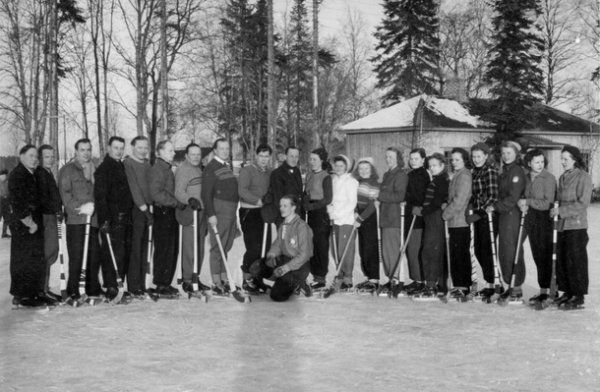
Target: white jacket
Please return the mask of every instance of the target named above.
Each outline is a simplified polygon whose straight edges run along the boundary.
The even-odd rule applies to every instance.
[[[355,210],[357,203],[357,198],[359,183],[352,175],[351,173],[347,173],[340,176],[336,175],[332,175],[332,179],[333,197],[332,202],[327,208],[330,219],[332,219],[336,225],[353,225],[355,218]]]

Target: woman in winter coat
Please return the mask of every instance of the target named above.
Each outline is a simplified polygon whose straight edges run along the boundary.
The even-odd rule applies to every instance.
[[[452,280],[453,286],[457,289],[453,295],[460,298],[464,298],[469,294],[472,283],[471,275],[472,269],[469,250],[470,246],[470,228],[466,221],[466,214],[471,196],[472,176],[470,169],[466,166],[470,163],[468,152],[461,148],[454,148],[451,152],[451,161],[453,173],[449,188],[447,204],[443,210],[443,219],[447,222],[449,234],[449,246]]]
[[[358,232],[359,252],[362,271],[366,278],[364,282],[356,286],[356,290],[371,292],[377,291],[379,286],[379,257],[377,237],[377,217],[375,205],[374,203],[379,194],[379,189],[378,176],[374,164],[373,158],[368,157],[366,158],[360,158],[354,176],[359,182],[357,200],[357,215],[354,224]]]
[[[408,183],[406,193],[405,224],[405,228],[410,228],[413,218],[412,211],[413,207],[422,207],[425,197],[427,187],[431,180],[430,172],[425,168],[426,152],[422,147],[411,150],[409,157],[409,165],[411,170],[408,173]],[[420,216],[414,216],[415,221],[413,227],[406,250],[406,254],[409,268],[409,277],[413,282],[403,288],[405,292],[408,296],[414,291],[422,290],[425,286],[422,274],[422,261],[421,257],[423,226],[423,218]],[[406,241],[408,234],[408,229],[406,229],[404,235]]]
[[[304,210],[307,211],[307,223],[311,227],[313,234],[313,255],[310,260],[310,271],[313,276],[312,289],[318,291],[323,290],[326,286],[326,277],[328,273],[329,255],[329,243],[331,228],[330,220],[327,211],[327,207],[332,201],[333,196],[332,183],[332,179],[329,173],[330,165],[328,161],[328,154],[326,150],[321,147],[312,151],[309,160],[311,171],[307,174],[303,203]]]
[[[382,233],[382,247],[384,271],[390,280],[382,288],[381,292],[388,292],[392,290],[392,284],[396,285],[398,281],[399,267],[394,272],[392,270],[399,260],[400,252],[401,222],[401,210],[400,205],[405,202],[406,191],[408,182],[408,176],[402,169],[404,166],[403,156],[399,149],[390,146],[386,151],[385,158],[388,169],[384,174],[376,207],[380,205],[380,226]]]
[[[498,201],[486,209],[487,212],[495,212],[499,215],[498,232],[498,254],[499,266],[502,272],[502,276],[506,284],[510,284],[514,273],[515,279],[514,285],[511,290],[509,302],[521,302],[522,294],[521,286],[524,281],[526,272],[523,255],[523,246],[524,236],[520,237],[522,242],[518,243],[518,236],[522,212],[517,204],[524,194],[527,180],[524,170],[520,164],[520,154],[521,146],[513,141],[507,141],[502,144],[502,153],[503,169],[498,180]],[[515,266],[515,257],[519,258]],[[519,250],[517,255],[517,246]]]
[[[557,301],[559,307],[567,310],[580,309],[584,307],[584,297],[588,292],[589,279],[588,274],[588,256],[586,248],[589,240],[587,232],[588,225],[587,216],[587,209],[590,203],[592,191],[592,185],[591,178],[584,170],[583,158],[578,148],[571,146],[564,146],[561,155],[561,162],[565,171],[560,177],[559,182],[557,196],[559,207],[551,210],[550,217],[559,216],[559,254],[557,266],[557,275],[558,289],[564,293]]]
[[[327,211],[334,224],[334,232],[333,241],[336,241],[338,253],[339,263],[343,263],[339,274],[336,278],[341,281],[340,291],[349,291],[352,287],[352,273],[354,266],[355,247],[354,244],[354,235],[351,235],[355,219],[355,210],[357,203],[358,182],[351,174],[352,166],[351,161],[344,155],[340,155],[333,158],[333,163],[334,174],[332,182],[333,186],[333,199],[331,204],[327,207]],[[347,242],[350,242],[345,256],[343,260],[341,259],[344,248],[345,250]]]
[[[543,302],[549,298],[549,290],[552,277],[552,244],[553,240],[552,221],[549,216],[549,211],[552,207],[555,199],[557,184],[555,177],[545,169],[547,162],[544,152],[539,149],[533,149],[525,155],[525,164],[530,168],[524,196],[518,203],[521,210],[527,212],[525,223],[525,237],[529,235],[529,241],[537,271],[537,276],[540,292],[529,300],[529,304],[534,306],[539,302]]]
[[[10,228],[12,234],[11,243],[10,265],[11,283],[10,292],[13,297],[13,304],[19,306],[37,306],[54,305],[55,301],[48,298],[44,293],[46,265],[44,249],[44,238],[43,217],[40,198],[34,173],[38,163],[38,153],[36,147],[32,145],[26,145],[20,150],[18,166],[11,172],[9,180],[9,198],[12,211],[12,218]]]
[[[422,254],[424,277],[426,281],[426,286],[423,290],[414,292],[413,295],[418,297],[429,298],[436,297],[438,292],[438,286],[445,287],[445,277],[447,269],[444,265],[445,243],[445,233],[444,222],[442,218],[442,206],[446,201],[448,196],[449,180],[448,174],[445,171],[445,157],[439,153],[435,153],[428,158],[428,166],[432,176],[432,180],[427,187],[426,196],[422,207],[413,207],[412,214],[419,216],[423,216],[424,222],[423,243],[427,245],[423,247]]]

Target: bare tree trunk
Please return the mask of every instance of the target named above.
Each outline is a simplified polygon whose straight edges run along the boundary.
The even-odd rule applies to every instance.
[[[268,116],[267,120],[268,134],[268,143],[275,151],[273,155],[273,163],[276,162],[276,149],[275,130],[276,126],[275,105],[275,92],[274,69],[275,58],[274,53],[274,38],[273,36],[274,32],[273,9],[273,0],[268,0],[268,80],[267,82],[268,86]]]
[[[161,0],[161,66],[161,77],[158,79],[161,81],[162,103],[161,109],[162,111],[161,116],[162,120],[161,125],[162,132],[165,136],[169,136],[168,127],[168,74],[167,51],[167,30],[166,32],[167,21],[166,0]]]
[[[318,148],[321,144],[319,128],[318,109],[318,32],[318,12],[319,0],[313,0],[313,57],[312,62],[313,84],[313,104],[312,110],[313,132],[313,147]]]

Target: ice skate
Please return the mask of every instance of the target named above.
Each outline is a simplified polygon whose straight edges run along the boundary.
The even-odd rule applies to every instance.
[[[263,293],[268,294],[270,291],[272,286],[265,284],[262,278],[254,278],[254,283]]]
[[[546,301],[549,297],[549,294],[544,293],[540,293],[532,297],[528,300],[528,305],[531,306],[535,307],[540,302]]]
[[[328,298],[336,293],[338,293],[342,284],[342,282],[336,279],[335,278],[334,282],[328,290],[323,292],[323,298]]]
[[[352,283],[349,283],[343,282],[340,287],[339,293],[347,293],[353,291],[353,287]]]
[[[327,290],[326,283],[324,282],[313,281],[310,285],[313,292],[322,292]]]
[[[134,299],[140,300],[144,300],[148,297],[145,291],[143,290],[137,290],[132,293]]]
[[[25,309],[41,311],[48,311],[54,308],[56,306],[49,306],[45,301],[38,298],[20,297],[13,297],[12,303],[15,310],[20,309],[25,310]]]
[[[479,297],[481,298],[481,302],[486,304],[490,304],[495,302],[495,299],[493,298],[496,293],[495,289],[493,288],[485,288],[479,292]]]
[[[417,293],[412,296],[412,299],[416,301],[421,301],[426,302],[433,301],[437,301],[441,299],[438,295],[438,290],[434,287],[430,287],[428,286],[423,290]]]
[[[369,281],[368,279],[356,285],[354,291],[358,293],[361,292],[366,284],[370,282]]]
[[[585,309],[584,304],[584,298],[582,297],[577,296],[573,296],[567,301],[563,302],[559,305],[559,309],[564,310],[580,310]]]
[[[261,292],[260,288],[256,285],[253,279],[249,279],[251,280],[244,280],[242,286],[243,292],[249,295],[257,295],[261,293]]]
[[[521,292],[517,294],[511,294],[507,296],[504,296],[498,299],[497,303],[502,306],[511,305],[523,305],[524,303]]]
[[[128,292],[124,292],[122,296],[119,299],[119,290],[115,287],[111,287],[107,289],[106,299],[111,303],[109,304],[122,305],[126,305],[130,303],[133,299],[133,295],[132,294]]]
[[[378,296],[388,296],[391,291],[391,281],[386,282],[388,283],[379,286],[379,289],[377,293]]]
[[[367,281],[363,286],[358,293],[365,295],[369,295],[373,296],[378,294],[377,293],[379,289],[379,284],[375,282]]]
[[[208,297],[203,291],[198,288],[198,290],[194,290],[194,284],[190,282],[185,282],[185,280],[182,284],[182,288],[187,295],[189,299],[196,298],[203,301],[203,302],[207,302],[208,301]]]
[[[147,291],[156,297],[154,298],[161,299],[171,299],[169,300],[179,299],[179,293],[177,289],[167,286],[157,286],[156,289],[150,289]]]
[[[307,298],[313,297],[312,296],[312,290],[310,285],[305,281],[304,281],[299,284],[299,285],[296,290],[296,294],[298,295],[302,295]]]

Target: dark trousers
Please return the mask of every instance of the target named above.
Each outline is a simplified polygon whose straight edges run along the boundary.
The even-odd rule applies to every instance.
[[[425,216],[424,219],[423,244],[424,244],[422,252],[423,267],[426,281],[428,286],[434,286],[439,283],[444,284],[444,271],[448,268],[444,268],[445,252],[445,234],[444,223],[441,210],[438,210],[433,213]]]
[[[569,294],[581,297],[588,294],[589,277],[588,276],[588,257],[586,248],[589,240],[587,229],[579,229],[575,230],[566,230],[559,233],[558,239],[558,243],[557,276],[558,289]]]
[[[69,273],[67,287],[67,291],[69,295],[77,294],[79,289],[79,281],[82,270],[84,245],[86,224],[76,224],[74,225],[67,225],[67,248],[69,259]],[[109,268],[112,269],[112,265],[103,263],[100,253],[100,248],[98,242],[98,228],[94,227],[90,227],[86,273],[86,285],[85,290],[88,295],[95,295],[99,294],[101,288],[99,278],[100,267],[102,267],[104,282]]]
[[[44,291],[45,276],[46,270],[46,262],[44,252],[44,246],[43,225],[38,225],[38,229],[35,233],[30,234],[27,228],[19,221],[11,225],[11,232],[12,234],[10,252],[10,269],[11,281],[10,294],[19,297],[32,297]]]
[[[132,239],[131,235],[132,227],[130,223],[130,215],[122,216],[115,220],[111,226],[110,231],[110,239],[114,257],[114,262],[110,253],[106,234],[102,234],[102,263],[110,266],[113,268],[107,268],[107,272],[104,276],[104,287],[117,287],[117,276],[115,272],[114,263],[116,261],[117,270],[120,278],[125,282],[127,273],[129,266],[129,259],[131,251],[131,243]]]
[[[293,271],[287,273],[276,280],[270,291],[270,297],[273,301],[280,302],[286,302],[298,287],[300,283],[306,280],[308,276],[310,268],[308,263],[305,263],[300,269]]]
[[[142,211],[138,208],[134,206],[132,213],[132,231],[131,250],[127,272],[127,284],[129,292],[133,292],[146,289],[145,284],[146,265],[148,258],[148,227],[146,224],[146,219]]]
[[[8,201],[8,197],[0,197],[0,217],[1,217],[3,221],[2,230],[2,236],[6,236],[7,234],[7,230],[9,226],[10,214],[10,206]]]
[[[547,290],[550,286],[552,275],[552,239],[553,235],[552,226],[552,221],[549,215],[549,211],[540,211],[529,207],[525,222],[525,237],[529,236],[529,241],[531,248],[533,257],[537,270],[537,278],[539,287]]]
[[[410,229],[410,225],[405,228],[405,240],[409,240],[406,250],[406,255],[408,262],[410,279],[414,281],[422,281],[424,276],[421,250],[422,252],[422,242],[423,228],[413,228],[410,238],[408,238],[408,232]]]
[[[178,224],[175,215],[175,209],[171,207],[154,206],[154,223],[153,227],[154,247],[155,248],[153,262],[153,283],[157,286],[170,286],[173,280],[176,268],[178,252]]]
[[[474,223],[474,251],[482,269],[483,276],[486,282],[490,284],[494,284],[494,278],[495,274],[494,267],[494,260],[492,252],[492,246],[489,227],[488,215],[487,214]],[[496,235],[498,228],[497,218],[495,217],[493,221],[494,239]],[[501,282],[495,282],[499,284]]]
[[[450,238],[449,242],[450,248],[450,257],[452,281],[455,287],[470,288],[472,284],[471,276],[472,268],[469,249],[470,245],[470,227],[458,227],[456,228],[449,228],[449,232]]]
[[[366,278],[369,279],[379,280],[380,276],[379,253],[377,234],[377,223],[376,214],[373,214],[365,220],[357,230],[358,232],[358,245],[362,271]]]
[[[502,273],[502,277],[506,284],[510,284],[514,273],[515,280],[514,287],[519,287],[524,283],[526,270],[525,268],[523,246],[524,236],[522,236],[520,244],[518,241],[518,235],[520,228],[521,211],[516,207],[508,212],[500,215],[499,221],[498,250],[498,258]],[[515,257],[517,257],[517,263],[515,266]]]
[[[313,232],[313,255],[310,259],[310,272],[313,276],[314,281],[325,283],[328,272],[329,258],[329,242],[331,231],[331,227],[326,208],[316,209],[317,210],[308,211],[308,224],[311,228]]]
[[[262,242],[265,228],[264,222],[261,216],[261,208],[255,208],[251,209],[247,208],[239,208],[239,217],[246,251],[243,257],[241,268],[244,274],[244,279],[249,279],[251,274],[249,270],[252,263],[261,257]],[[269,250],[271,242],[271,234],[269,229],[267,226],[267,237],[265,245],[265,254]]]

